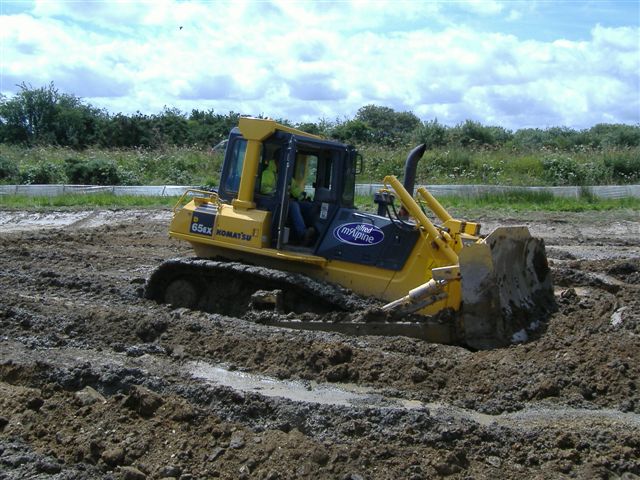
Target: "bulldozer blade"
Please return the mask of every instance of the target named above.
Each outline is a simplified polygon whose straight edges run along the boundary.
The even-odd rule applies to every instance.
[[[462,312],[461,325],[465,343],[473,348],[484,349],[500,347],[526,340],[528,333],[541,327],[550,314],[556,309],[551,278],[543,240],[531,236],[527,227],[499,227],[482,241],[463,248],[459,255],[462,295]]]

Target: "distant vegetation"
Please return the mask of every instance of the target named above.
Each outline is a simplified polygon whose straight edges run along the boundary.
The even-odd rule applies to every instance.
[[[454,215],[475,218],[487,211],[500,211],[506,214],[536,211],[579,212],[590,211],[629,210],[640,210],[640,198],[608,199],[598,198],[586,192],[579,198],[570,198],[554,197],[551,193],[543,192],[514,191],[503,194],[489,194],[478,197],[472,197],[457,195],[441,197],[440,201]],[[93,207],[108,208],[171,208],[178,201],[178,197],[115,195],[111,193],[79,194],[67,193],[56,197],[13,195],[0,197],[0,207],[11,209],[31,209],[42,210],[64,208],[84,209]],[[373,212],[377,211],[370,195],[357,195],[355,201],[357,209]]]
[[[229,135],[229,131],[237,124],[240,114],[197,110],[186,113],[168,107],[155,116],[138,113],[132,115],[112,114],[84,103],[79,97],[59,92],[53,84],[38,89],[23,84],[18,94],[10,98],[0,96],[0,183],[44,184],[51,183],[99,184],[216,184],[223,155],[211,148]],[[365,169],[358,182],[379,181],[387,174],[402,175],[407,152],[418,143],[427,143],[428,150],[418,169],[417,181],[421,183],[474,183],[516,185],[585,185],[640,182],[640,125],[600,124],[584,130],[559,127],[511,131],[499,126],[488,126],[469,120],[454,126],[442,125],[437,119],[422,121],[411,112],[399,112],[384,106],[366,105],[359,110],[353,119],[294,124],[284,119],[277,120],[302,130],[357,145],[365,159]]]

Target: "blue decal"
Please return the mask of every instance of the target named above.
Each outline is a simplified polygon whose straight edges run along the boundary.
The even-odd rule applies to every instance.
[[[344,243],[357,246],[371,246],[380,243],[384,240],[384,232],[376,226],[371,224],[357,223],[348,223],[340,225],[334,229],[333,233],[335,238]]]

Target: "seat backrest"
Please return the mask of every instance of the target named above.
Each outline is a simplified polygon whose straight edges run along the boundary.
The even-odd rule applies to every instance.
[[[331,196],[331,192],[329,189],[325,188],[316,188],[315,193],[314,201],[319,202],[328,202],[332,200]]]

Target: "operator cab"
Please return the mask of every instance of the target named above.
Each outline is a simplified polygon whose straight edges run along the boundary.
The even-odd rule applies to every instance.
[[[272,248],[294,249],[314,252],[339,209],[354,209],[354,202],[356,150],[352,147],[340,143],[302,136],[286,132],[277,131],[261,143],[258,167],[256,173],[253,199],[258,209],[270,211],[272,215],[270,244]],[[230,202],[238,196],[247,145],[238,128],[234,128],[229,137],[218,194],[224,200]],[[298,201],[303,212],[306,227],[314,227],[316,234],[312,244],[301,246],[301,238],[296,238],[288,213],[292,201]],[[290,193],[294,191],[304,191],[305,199],[292,199]],[[276,173],[264,172],[275,167]],[[275,186],[271,180],[275,176]]]
[[[231,131],[222,170],[218,195],[225,202],[238,207],[240,219],[243,211],[257,210],[270,213],[266,221],[270,237],[262,239],[272,249],[293,251],[327,259],[393,270],[401,270],[410,256],[419,238],[419,231],[412,225],[380,215],[359,211],[354,207],[355,173],[360,158],[355,148],[335,141],[330,141],[266,120],[252,120],[243,124],[250,134],[246,139],[241,132],[242,125]],[[293,226],[289,213],[294,201],[306,210],[305,227],[314,227],[316,234],[311,243],[302,245],[292,232]],[[263,174],[272,161],[278,164],[277,171],[270,181],[272,188],[266,188]],[[304,190],[307,194],[306,200],[292,200],[289,193],[293,190]]]

